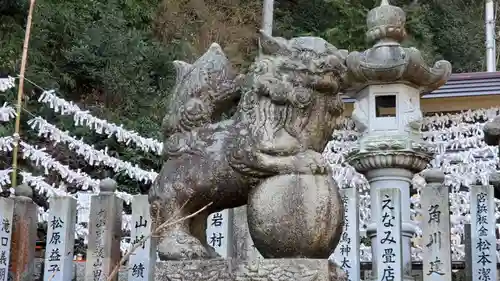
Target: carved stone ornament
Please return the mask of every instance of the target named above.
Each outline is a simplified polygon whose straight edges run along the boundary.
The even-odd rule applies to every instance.
[[[373,47],[363,52],[350,52],[346,59],[347,72],[343,79],[343,87],[342,91],[349,95],[356,93],[361,89],[371,84],[398,83],[403,83],[418,89],[423,93],[432,91],[445,84],[452,72],[451,64],[447,61],[441,60],[435,63],[433,67],[427,66],[418,49],[414,48],[404,48],[400,44],[406,36],[405,24],[406,20],[405,12],[400,8],[389,4],[387,0],[382,0],[381,5],[368,12],[367,21],[368,30],[366,34],[368,40],[376,43]]]
[[[217,254],[205,241],[206,217],[213,212],[249,204],[248,216],[251,217],[249,228],[254,230],[253,234],[262,237],[254,246],[267,258],[328,258],[338,242],[341,232],[343,217],[342,205],[336,184],[331,180],[331,175],[322,153],[343,111],[343,104],[339,94],[340,77],[345,73],[345,51],[339,50],[321,38],[313,37],[301,37],[288,40],[269,36],[261,32],[261,53],[246,75],[236,75],[220,47],[214,43],[205,54],[193,64],[176,61],[178,77],[168,112],[164,119],[164,164],[149,193],[152,216],[158,225],[166,221],[178,220],[211,203],[206,211],[165,229],[158,244],[159,257],[163,260],[182,260],[214,258]],[[292,234],[286,242],[288,251],[278,251],[265,241],[281,236],[284,228]],[[263,213],[260,207],[269,203],[264,195],[276,193],[273,189],[278,183],[282,196]],[[292,208],[275,208],[303,195],[307,190],[310,197]],[[315,226],[316,222],[330,222],[318,228],[287,228],[288,224],[301,224]],[[288,219],[275,221],[275,228],[267,231],[262,225],[279,217]],[[223,114],[231,115],[229,119],[217,122]],[[311,241],[315,243],[306,244],[302,241]]]
[[[432,160],[435,152],[435,146],[425,141],[419,137],[410,137],[403,135],[395,135],[393,136],[366,136],[360,139],[356,147],[351,150],[347,157],[347,161],[359,172],[365,172],[374,169],[397,167],[407,169],[415,172],[419,172],[426,168],[427,164]]]
[[[338,243],[343,230],[335,226],[343,224],[344,216],[329,216],[332,211],[339,214],[343,212],[343,205],[336,203],[340,200],[340,193],[331,177],[320,175],[283,175],[269,178],[253,190],[249,195],[248,210],[248,221],[250,233],[255,246],[259,249],[262,255],[268,257],[291,258],[299,255],[303,257],[316,258],[328,257]],[[317,217],[331,217],[329,221],[307,219],[309,213]],[[280,199],[284,204],[276,204],[276,197]],[[302,206],[299,208],[292,208],[288,210],[292,206]],[[309,245],[319,245],[314,248]]]
[[[172,261],[157,263],[155,273],[155,280],[186,281],[253,281],[257,280],[278,281],[348,281],[342,269],[337,265],[325,259],[259,259],[250,261],[229,259],[228,260],[216,259],[214,260]]]
[[[231,100],[238,97],[238,91],[235,91],[236,87],[237,75],[233,69],[229,60],[224,53],[221,47],[217,43],[213,43],[206,52],[192,64],[181,61],[174,61],[173,64],[177,72],[176,83],[171,95],[171,103],[168,104],[167,114],[163,121],[163,128],[165,136],[169,136],[177,132],[185,132],[204,124],[212,122],[220,111],[220,107],[226,107]]]

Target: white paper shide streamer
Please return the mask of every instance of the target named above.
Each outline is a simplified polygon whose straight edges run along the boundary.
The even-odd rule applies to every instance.
[[[61,143],[65,144],[78,155],[83,156],[87,163],[93,166],[104,165],[112,168],[116,172],[125,172],[130,178],[147,183],[152,183],[158,174],[153,171],[146,171],[138,167],[138,166],[114,157],[109,156],[106,150],[97,150],[90,145],[69,135],[68,132],[64,132],[40,117],[37,117],[28,121],[31,128],[38,132],[38,135],[51,140],[56,144]]]
[[[15,109],[7,104],[8,103],[4,103],[2,107],[0,107],[0,122],[5,122],[9,121],[17,116]]]
[[[45,169],[44,173],[47,174],[51,171],[57,172],[66,183],[74,184],[82,190],[86,190],[91,189],[94,193],[98,193],[100,180],[91,178],[89,175],[79,170],[74,170],[67,165],[63,165],[47,153],[46,153],[44,148],[37,148],[23,141],[20,141],[20,152],[22,153],[22,157],[29,160],[37,166]],[[0,149],[3,151],[12,151],[14,140],[12,137],[4,137],[0,139]],[[131,202],[132,195],[124,192],[117,191],[114,193],[128,204]],[[49,190],[47,186],[41,186],[40,190],[45,192],[45,191]],[[57,193],[56,191],[50,191],[50,194]]]
[[[0,92],[4,92],[10,89],[15,87],[15,78],[13,77],[8,76],[7,78],[0,78]]]
[[[103,134],[108,135],[108,137],[115,136],[118,141],[127,145],[133,144],[142,151],[155,153],[160,156],[163,148],[162,142],[149,138],[142,137],[136,132],[124,129],[122,125],[117,125],[93,116],[87,111],[82,111],[77,105],[56,96],[54,90],[44,91],[38,101],[46,104],[57,113],[64,115],[73,115],[74,122],[76,126],[84,126],[90,128],[95,132],[102,135]]]

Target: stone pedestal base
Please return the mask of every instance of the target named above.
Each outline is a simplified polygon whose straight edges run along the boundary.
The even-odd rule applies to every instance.
[[[181,261],[175,261],[157,262],[155,272],[155,281],[233,281],[232,269],[234,268],[233,261],[224,259],[219,259],[215,260],[203,260]]]
[[[260,259],[251,261],[221,260],[174,261],[162,262],[157,263],[155,275],[155,281],[251,281],[258,280],[281,281],[333,281],[342,280],[336,266],[327,260],[319,259]]]

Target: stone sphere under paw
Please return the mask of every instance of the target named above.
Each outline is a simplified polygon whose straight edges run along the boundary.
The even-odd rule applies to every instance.
[[[265,258],[313,258],[324,259],[329,257],[337,245],[341,236],[344,216],[343,207],[338,187],[330,175],[302,175],[280,175],[269,178],[250,192],[248,203],[248,221],[250,233],[256,247]]]

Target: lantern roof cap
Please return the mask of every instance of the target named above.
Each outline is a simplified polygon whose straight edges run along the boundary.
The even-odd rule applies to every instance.
[[[406,15],[402,8],[390,4],[389,0],[382,0],[381,4],[368,12],[366,23],[368,28],[366,35],[369,42],[373,43],[372,47],[362,52],[350,52],[346,59],[347,71],[343,78],[343,87],[342,91],[350,96],[354,96],[363,88],[370,85],[390,84],[401,83],[419,89],[421,93],[426,93],[437,89],[446,83],[452,72],[451,64],[445,60],[437,61],[432,68],[428,66],[418,49],[413,47],[405,48],[400,45],[407,35],[405,27]]]

